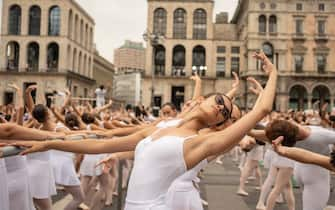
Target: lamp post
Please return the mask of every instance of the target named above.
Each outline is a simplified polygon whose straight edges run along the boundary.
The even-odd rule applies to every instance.
[[[149,42],[152,49],[152,63],[151,82],[151,100],[150,104],[153,109],[154,106],[154,97],[155,91],[154,87],[155,75],[155,48],[163,42],[165,38],[163,35],[156,33],[152,33],[148,30],[143,34],[143,38],[145,42]]]
[[[205,76],[205,72],[207,71],[207,66],[192,66],[192,70],[193,74],[194,72],[198,72],[196,73],[200,76]]]

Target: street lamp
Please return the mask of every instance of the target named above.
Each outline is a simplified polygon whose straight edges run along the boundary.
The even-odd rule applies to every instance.
[[[196,73],[200,76],[205,76],[207,70],[207,66],[192,66],[192,70],[193,74],[194,72],[198,72]]]
[[[154,87],[155,73],[155,47],[159,45],[164,42],[165,37],[162,35],[158,33],[152,33],[148,30],[143,34],[143,38],[145,42],[149,42],[153,50],[152,51],[152,71],[151,78],[152,82],[151,89],[151,101],[150,103],[152,108],[154,105],[154,97],[155,91]]]

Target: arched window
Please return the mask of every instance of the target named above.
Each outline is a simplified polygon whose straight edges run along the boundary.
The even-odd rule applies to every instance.
[[[290,93],[289,105],[290,109],[299,110],[306,110],[308,106],[308,102],[307,91],[305,87],[300,85],[296,85],[291,88]]]
[[[258,19],[259,25],[259,33],[266,33],[266,21],[267,23],[266,17],[265,15],[261,15],[260,17],[259,15],[259,21]]]
[[[263,46],[263,50],[265,55],[273,62],[274,58],[274,50],[272,44],[268,43],[264,43]]]
[[[88,33],[88,24],[86,24],[85,29],[85,47],[88,47],[89,34]]]
[[[154,47],[155,59],[154,58],[155,71],[155,75],[165,75],[165,69],[166,55],[164,46],[160,45]]]
[[[57,71],[58,67],[59,57],[59,47],[57,43],[51,43],[48,45],[47,52],[47,67],[49,71]]]
[[[271,15],[269,19],[269,32],[272,33],[277,33],[277,19],[275,15]]]
[[[72,55],[71,47],[72,46],[68,45],[67,50],[67,60],[66,58],[67,62],[67,69],[70,70],[72,66],[71,67],[72,63],[71,61],[73,60]]]
[[[28,71],[38,71],[39,67],[39,47],[38,43],[34,42],[33,42],[29,44],[27,50],[27,57]]]
[[[167,14],[166,10],[162,8],[159,8],[154,11],[154,17],[153,21],[154,21],[153,29],[153,33],[163,35],[167,34],[166,33],[167,18]]]
[[[10,7],[9,12],[8,29],[8,34],[13,35],[20,35],[21,29],[21,10],[20,6],[16,5],[14,5]]]
[[[184,9],[180,8],[178,9],[176,9],[174,13],[174,20],[173,33],[173,37],[176,39],[186,39],[187,23],[186,11]]]
[[[315,87],[312,92],[312,102],[313,104],[318,101],[320,102],[318,108],[320,108],[326,103],[330,104],[330,92],[328,87],[324,85],[319,85]]]
[[[10,71],[18,71],[19,65],[20,47],[18,43],[14,41],[8,43],[6,52],[7,62],[7,70]]]
[[[207,15],[205,10],[203,9],[197,9],[194,11],[193,18],[193,39],[195,39],[202,40],[207,38]]]
[[[173,52],[172,69],[172,75],[175,76],[185,76],[186,74],[184,70],[186,61],[185,50],[185,49],[182,45],[178,45],[173,48]]]
[[[68,36],[71,40],[72,37],[73,29],[73,14],[72,10],[69,11],[68,24]]]
[[[82,72],[82,52],[79,52],[78,63],[78,73],[81,74]]]
[[[78,39],[78,15],[75,15],[74,31],[74,38],[73,39],[77,41]]]
[[[73,55],[73,56],[72,71],[75,72],[77,71],[77,52],[76,48],[74,48]]]
[[[80,25],[80,43],[83,44],[84,29],[84,24],[82,19],[81,18]]]
[[[52,36],[58,36],[60,33],[60,17],[61,19],[60,8],[58,6],[54,6],[50,8],[49,13],[49,21],[48,34]]]
[[[206,72],[206,50],[203,46],[197,45],[199,46],[194,47],[193,51],[192,60],[192,69],[197,71],[198,73],[198,75],[205,76]]]
[[[41,16],[41,11],[40,7],[35,5],[30,8],[29,15],[29,35],[40,35]]]
[[[87,76],[87,57],[85,53],[83,61],[83,69],[82,74],[86,76]]]

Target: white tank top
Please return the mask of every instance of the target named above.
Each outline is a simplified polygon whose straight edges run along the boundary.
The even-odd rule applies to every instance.
[[[164,197],[173,181],[187,170],[184,158],[183,149],[184,140],[193,137],[164,136],[156,140],[152,141],[151,137],[143,139],[137,146],[135,150],[135,154],[134,165],[130,179],[129,184],[126,201],[126,209],[128,204],[132,205],[136,204],[149,205]]]

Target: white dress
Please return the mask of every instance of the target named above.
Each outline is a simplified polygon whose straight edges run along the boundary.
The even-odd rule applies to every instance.
[[[7,173],[8,182],[9,202],[9,210],[30,210],[34,209],[32,197],[29,189],[28,171],[27,167],[26,158],[21,156],[15,156],[11,157],[5,158],[5,162]]]
[[[31,194],[33,198],[40,199],[45,199],[49,198],[53,195],[57,195],[54,176],[52,167],[50,161],[50,152],[46,152],[36,153],[27,155],[27,162],[29,179],[29,183]]]
[[[74,163],[74,155],[73,153],[54,150],[52,150],[51,153],[50,161],[52,166],[55,180],[56,184],[66,186],[78,186],[80,185],[80,181],[76,173]],[[60,123],[58,123],[55,129],[56,132],[58,128],[59,129],[62,128],[66,128],[65,126]]]
[[[133,170],[130,178],[126,200],[125,210],[162,210],[168,209],[165,203],[166,195],[170,186],[176,178],[185,173],[187,169],[183,153],[183,149],[184,141],[188,138],[175,136],[164,136],[154,141],[150,136],[140,142],[135,149],[135,157]]]
[[[169,209],[178,210],[176,209],[189,210],[203,210],[203,207],[201,201],[200,195],[198,189],[195,187],[193,182],[199,182],[199,178],[197,176],[201,169],[203,169],[208,163],[207,159],[205,159],[196,166],[185,173],[176,179],[171,185],[166,196],[166,205]]]
[[[101,160],[107,156],[104,154],[85,154],[79,170],[80,174],[84,176],[91,176],[91,177],[95,176],[99,176],[103,173],[102,166],[100,166],[96,167],[96,164]],[[89,125],[87,125],[87,130],[91,130],[91,126]]]
[[[0,195],[0,209],[3,210],[8,210],[9,208],[9,201],[8,190],[8,186],[7,173],[4,159],[0,159]]]

